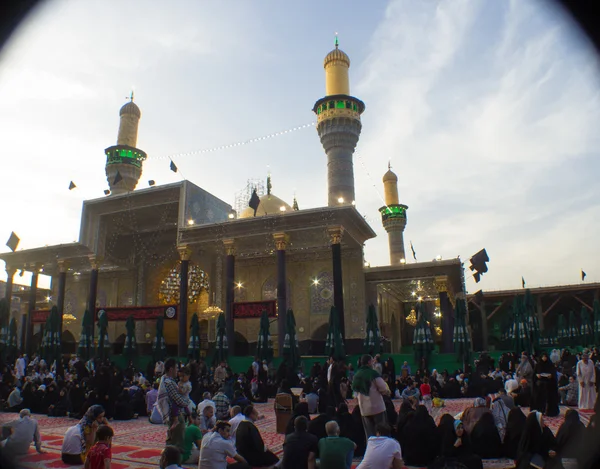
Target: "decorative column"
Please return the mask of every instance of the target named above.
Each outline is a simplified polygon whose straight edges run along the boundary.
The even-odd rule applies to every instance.
[[[187,318],[188,296],[188,278],[189,262],[192,252],[185,244],[177,247],[181,261],[180,270],[179,310],[178,313],[178,355],[180,358],[186,356],[187,352]]]
[[[434,278],[435,286],[438,292],[440,301],[440,310],[442,314],[442,353],[452,353],[454,349],[453,344],[454,322],[454,313],[450,298],[451,294],[448,289],[448,280],[447,276],[440,276]]]
[[[33,268],[32,273],[29,296],[28,311],[27,315],[25,339],[25,346],[24,348],[30,357],[32,353],[31,346],[32,348],[32,313],[35,309],[36,305],[37,291],[37,286],[39,270],[40,266],[35,264]]]
[[[286,331],[287,303],[287,284],[286,261],[286,247],[289,237],[284,233],[274,233],[273,236],[276,246],[277,254],[277,300],[278,322],[278,344],[280,356],[282,355],[285,335]]]
[[[345,339],[345,321],[344,310],[343,289],[342,266],[341,243],[343,232],[343,227],[341,226],[327,228],[331,239],[332,261],[333,280],[334,292],[334,303],[339,319],[339,323],[343,338]]]
[[[17,269],[13,267],[6,264],[6,269],[7,277],[5,297],[10,315],[11,302],[12,296],[13,279]]]
[[[225,296],[225,314],[227,338],[228,345],[231,356],[235,356],[235,328],[233,312],[234,294],[235,259],[235,247],[233,239],[228,239],[223,241],[226,253],[226,273]]]
[[[59,259],[57,262],[59,271],[58,282],[57,303],[57,307],[59,315],[59,331],[62,337],[63,325],[64,306],[65,298],[66,280],[66,276],[68,265],[64,259]]]
[[[88,255],[91,267],[90,276],[90,282],[87,305],[87,308],[93,319],[92,324],[90,330],[92,337],[94,337],[94,330],[96,319],[95,311],[96,307],[97,290],[98,282],[98,276],[100,263],[100,259],[94,255]]]

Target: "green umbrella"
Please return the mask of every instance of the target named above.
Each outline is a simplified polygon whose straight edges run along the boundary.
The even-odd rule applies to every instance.
[[[18,334],[17,329],[18,331],[17,325],[16,318],[13,317],[10,322],[9,331],[8,352],[11,358],[16,358],[18,351]]]
[[[273,356],[272,340],[270,334],[270,324],[267,312],[263,309],[261,316],[260,322],[260,326],[257,343],[257,352],[256,354],[260,360],[267,360],[267,362],[270,362]]]
[[[108,358],[110,351],[110,345],[108,335],[108,317],[106,312],[101,311],[98,319],[98,337],[97,356],[102,360]]]
[[[52,361],[52,326],[51,313],[49,313],[45,322],[41,345],[41,357],[45,360],[47,364],[51,365]]]
[[[581,325],[579,339],[580,345],[586,347],[590,345],[593,341],[593,330],[592,325],[590,319],[590,315],[587,308],[583,305],[581,312]]]
[[[426,313],[422,303],[420,301],[417,305],[417,322],[413,334],[413,346],[415,355],[415,359],[421,369],[421,363],[423,359],[428,360],[430,355],[434,348],[434,345],[430,327],[427,323],[425,315]]]
[[[156,362],[163,361],[166,355],[166,345],[163,332],[164,328],[164,319],[162,316],[158,316],[156,324],[156,334],[152,344],[152,350],[153,360]]]
[[[9,311],[8,302],[4,298],[0,300],[0,355],[5,362],[6,360],[8,351],[9,331]]]
[[[200,339],[199,335],[200,329],[199,322],[197,314],[193,314],[192,316],[190,328],[190,336],[187,355],[191,359],[199,360],[200,356]]]
[[[82,329],[78,347],[78,355],[86,361],[90,359],[92,354],[93,346],[93,337],[91,332],[92,322],[92,317],[88,310],[85,310],[82,322]]]
[[[513,329],[512,333],[513,345],[513,350],[519,353],[529,350],[529,337],[527,324],[524,317],[524,312],[521,298],[519,296],[515,296],[513,302]]]
[[[594,339],[595,337],[594,343],[599,345],[600,341],[600,300],[596,299],[593,304],[594,326]]]
[[[298,340],[296,334],[296,324],[293,311],[290,308],[287,312],[286,321],[285,335],[283,343],[283,351],[282,355],[287,362],[290,370],[294,371],[300,366],[300,357]]]
[[[572,310],[569,314],[568,335],[568,344],[571,346],[576,346],[579,341],[579,332],[577,326],[575,314]]]
[[[568,341],[568,331],[565,318],[563,314],[559,314],[557,322],[557,339],[558,343],[561,347],[567,345]]]
[[[466,323],[466,306],[463,300],[457,298],[455,310],[455,322],[453,334],[454,349],[457,356],[457,361],[468,364],[471,345],[471,341],[468,329]]]
[[[529,348],[528,352],[532,353],[539,350],[540,332],[539,321],[536,312],[536,308],[533,297],[530,290],[528,288],[525,293],[523,304],[528,331]]]
[[[214,361],[218,363],[226,360],[228,353],[228,346],[226,326],[226,322],[224,313],[220,313],[217,320],[216,327],[216,337],[215,354]]]
[[[53,306],[51,310],[50,316],[52,329],[51,344],[51,351],[53,362],[56,360],[60,360],[61,354],[61,341],[60,318],[60,314],[58,310],[57,306]]]
[[[135,334],[135,322],[133,316],[130,315],[126,321],[126,330],[127,332],[124,345],[123,353],[128,359],[132,359],[135,355],[137,350],[137,346]]]
[[[336,360],[340,360],[345,358],[344,342],[339,324],[339,318],[335,306],[332,306],[330,310],[328,334],[327,333],[326,341],[325,354],[332,357]]]
[[[379,331],[377,316],[375,307],[372,303],[368,309],[366,321],[366,325],[364,345],[364,352],[374,356],[380,353],[381,340],[380,329]]]

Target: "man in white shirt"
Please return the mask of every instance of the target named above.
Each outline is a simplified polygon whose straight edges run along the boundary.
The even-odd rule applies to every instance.
[[[19,415],[19,419],[6,425],[11,428],[11,434],[4,444],[4,453],[9,456],[17,456],[27,454],[33,441],[38,453],[44,453],[41,448],[41,439],[37,421],[31,418],[31,414],[29,409],[22,409]]]
[[[26,366],[26,362],[23,356],[24,355],[20,355],[15,364],[16,374],[16,379],[21,380],[25,375]]]
[[[391,430],[389,425],[385,423],[379,423],[376,428],[376,436],[373,436],[368,439],[366,451],[363,460],[356,469],[401,469],[403,465],[400,443],[391,437]]]
[[[231,426],[230,434],[230,438],[234,445],[236,444],[236,432],[238,427],[240,423],[246,419],[244,415],[241,411],[241,406],[233,406],[230,411],[230,418],[229,422]]]
[[[81,436],[81,428],[79,425],[75,425],[67,429],[63,441],[61,449],[61,459],[65,464],[74,465],[84,464],[81,453],[83,442]]]
[[[204,436],[201,444],[199,466],[203,469],[250,469],[250,467],[244,458],[238,454],[235,446],[229,438],[230,436],[231,425],[227,422],[223,421],[217,421],[214,431]],[[236,463],[232,464],[227,464],[227,457],[235,459]]]
[[[23,399],[21,395],[20,390],[17,386],[15,386],[9,395],[7,401],[8,406],[9,410],[14,411],[20,410],[20,407],[23,401]]]
[[[589,352],[586,348],[583,353],[582,358],[577,364],[576,369],[576,375],[580,387],[578,405],[579,409],[593,409],[597,398],[597,395],[595,385],[596,379],[594,363],[589,358]]]

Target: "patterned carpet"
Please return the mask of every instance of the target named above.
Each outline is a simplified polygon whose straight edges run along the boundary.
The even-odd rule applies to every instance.
[[[136,420],[112,422],[115,433],[112,449],[113,454],[112,467],[116,469],[145,469],[158,467],[159,456],[164,444],[167,429],[161,425],[151,425],[144,417]],[[39,415],[34,415],[39,423],[42,436],[42,444],[46,454],[37,454],[32,446],[29,454],[22,459],[22,466],[29,469],[48,468],[70,468],[60,460],[60,450],[64,433],[71,426],[75,424],[76,420],[65,418],[52,418]],[[275,433],[275,418],[272,401],[268,403],[256,405],[260,413],[266,416],[257,423],[266,445],[275,453],[279,455],[282,451],[283,436]],[[437,408],[433,409],[433,415],[437,422],[444,413],[455,415],[461,412],[472,403],[472,399],[447,400],[445,408]],[[504,460],[487,460],[483,462],[485,468],[494,469],[512,467],[512,461]],[[546,419],[548,425],[555,433],[562,422],[566,408],[562,408],[560,417]],[[10,413],[2,413],[0,417],[0,425],[15,419],[18,415]],[[586,425],[590,414],[582,414],[582,419]],[[349,406],[351,411],[355,403],[350,401]],[[397,400],[395,406],[400,407]]]

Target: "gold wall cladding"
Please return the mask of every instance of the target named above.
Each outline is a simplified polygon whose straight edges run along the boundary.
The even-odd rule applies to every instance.
[[[331,255],[329,251],[325,251],[314,260],[300,261],[291,261],[288,257],[286,265],[287,276],[292,288],[291,301],[291,307],[294,311],[298,341],[310,340],[315,330],[324,324],[328,323],[329,315],[310,315],[310,292],[312,281],[320,272],[327,271],[332,272]],[[365,287],[362,254],[360,249],[350,249],[343,247],[343,273],[346,338],[362,338],[366,311],[365,306]],[[241,282],[245,291],[245,301],[262,301],[262,285],[270,278],[277,275],[277,267],[274,259],[266,258],[251,261],[236,260],[236,273],[235,282]],[[235,321],[236,331],[243,335],[248,342],[256,342],[260,318],[255,319],[239,319]],[[277,329],[274,322],[271,326],[271,334],[275,336]],[[300,328],[304,328],[304,332],[300,332]]]
[[[344,117],[360,120],[360,113],[351,109],[343,108],[329,109],[324,111],[317,115],[317,122],[320,123],[321,121],[335,118]]]

